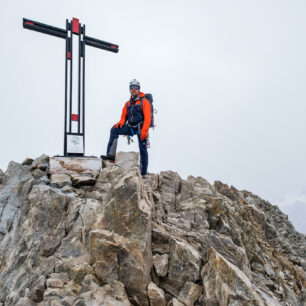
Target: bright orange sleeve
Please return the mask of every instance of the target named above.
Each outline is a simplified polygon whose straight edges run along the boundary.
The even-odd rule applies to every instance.
[[[144,131],[146,135],[147,134],[150,127],[151,121],[151,105],[149,101],[145,99],[143,99],[143,107],[144,121],[142,129],[143,133]]]
[[[120,124],[124,125],[127,119],[127,103],[129,102],[126,102],[123,108],[121,118],[119,122],[120,122]]]

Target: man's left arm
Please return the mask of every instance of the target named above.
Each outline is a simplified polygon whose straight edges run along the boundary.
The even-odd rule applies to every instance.
[[[143,126],[141,130],[141,136],[140,134],[141,140],[143,140],[147,138],[147,137],[151,122],[151,105],[149,101],[145,99],[143,101],[143,109],[144,121]]]

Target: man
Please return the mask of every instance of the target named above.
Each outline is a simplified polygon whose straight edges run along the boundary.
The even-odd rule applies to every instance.
[[[140,153],[140,168],[142,176],[146,176],[148,164],[147,139],[148,133],[151,121],[151,106],[149,101],[143,97],[145,97],[145,93],[140,92],[140,82],[134,79],[130,82],[129,86],[131,95],[129,100],[125,104],[122,111],[121,120],[113,126],[110,132],[110,136],[107,148],[107,155],[101,155],[101,158],[114,162],[116,153],[118,139],[119,135],[125,135],[130,136],[137,135]]]

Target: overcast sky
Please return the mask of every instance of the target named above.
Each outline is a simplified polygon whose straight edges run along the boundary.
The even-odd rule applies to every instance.
[[[129,99],[128,82],[135,77],[141,82],[143,92],[152,92],[156,109],[156,130],[150,132],[149,171],[155,173],[165,170],[177,171],[184,178],[190,175],[205,177],[210,183],[219,180],[240,189],[246,189],[281,207],[299,231],[306,233],[306,145],[305,141],[306,115],[306,2],[302,0],[262,0],[140,1],[68,0],[64,1],[0,0],[0,53],[1,65],[0,86],[1,142],[0,169],[5,170],[10,160],[21,162],[27,157],[35,158],[44,153],[51,156],[63,153],[65,40],[22,28],[23,17],[65,29],[66,18],[76,17],[86,25],[86,35],[117,44],[121,50],[116,54],[86,46],[86,155],[98,155],[105,153],[111,126],[119,120],[124,102]],[[118,150],[138,150],[136,138],[135,144],[128,146],[125,138],[120,138]]]

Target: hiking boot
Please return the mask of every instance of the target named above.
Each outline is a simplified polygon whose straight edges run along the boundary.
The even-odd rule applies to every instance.
[[[107,155],[101,155],[100,157],[102,160],[109,161],[113,163],[115,163],[115,156]]]

